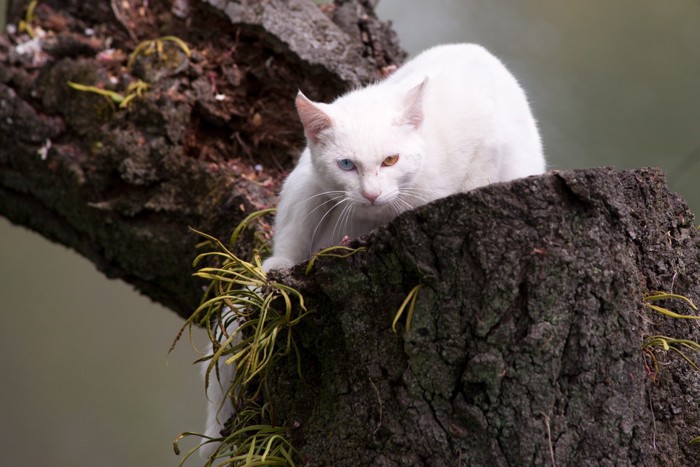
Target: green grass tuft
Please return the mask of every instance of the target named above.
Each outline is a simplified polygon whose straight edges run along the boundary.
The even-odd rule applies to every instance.
[[[192,54],[191,50],[187,44],[181,39],[176,36],[169,35],[154,39],[143,41],[137,45],[130,55],[127,62],[127,68],[130,69],[134,66],[135,61],[138,56],[147,56],[155,54],[158,59],[165,62],[170,61],[174,58],[169,56],[165,49],[165,45],[168,43],[172,43],[189,58]]]
[[[179,454],[178,442],[184,437],[197,436],[203,439],[202,443],[185,454],[180,466],[201,446],[208,443],[221,443],[206,465],[254,466],[259,465],[294,465],[299,456],[288,440],[288,428],[275,426],[267,396],[267,378],[277,360],[294,352],[297,358],[297,368],[300,372],[299,355],[295,343],[293,329],[307,313],[303,297],[297,290],[269,279],[261,266],[261,257],[269,248],[263,234],[256,234],[257,244],[251,261],[242,260],[216,238],[192,229],[206,240],[199,246],[210,250],[197,256],[193,264],[200,269],[194,275],[210,282],[201,303],[181,329],[176,341],[185,329],[197,324],[205,328],[213,345],[213,354],[202,357],[198,362],[208,362],[205,377],[205,390],[209,386],[212,374],[217,377],[218,362],[237,365],[235,375],[228,393],[236,410],[228,436],[214,439],[192,432],[184,432],[175,440],[174,449]],[[274,210],[265,210],[252,213],[237,227],[232,236],[231,243],[235,244],[241,234]],[[227,334],[225,319],[230,320],[235,318],[240,322],[239,326],[231,335]]]
[[[642,345],[643,354],[645,358],[645,367],[654,380],[659,373],[660,369],[655,351],[660,350],[667,353],[672,352],[676,354],[686,361],[694,370],[700,371],[700,366],[685,352],[689,351],[700,352],[700,344],[692,340],[686,339],[681,339],[660,335],[652,335],[644,338]],[[684,302],[697,312],[697,306],[687,297],[681,295],[668,293],[661,291],[655,291],[645,295],[643,299],[645,306],[668,317],[676,319],[700,319],[700,316],[682,314],[661,306],[655,305],[649,302],[661,300],[679,300]],[[647,365],[647,357],[651,363]]]

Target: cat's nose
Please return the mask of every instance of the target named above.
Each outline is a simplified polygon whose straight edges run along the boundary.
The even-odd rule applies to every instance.
[[[374,205],[376,200],[379,196],[382,193],[378,192],[371,192],[363,191],[362,194],[367,200],[369,200],[372,205]]]

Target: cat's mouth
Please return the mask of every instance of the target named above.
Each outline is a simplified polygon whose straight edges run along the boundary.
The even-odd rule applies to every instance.
[[[380,220],[385,217],[389,217],[391,218],[406,210],[401,208],[400,205],[392,200],[378,200],[374,202],[369,202],[366,200],[355,203],[355,215],[374,220]]]

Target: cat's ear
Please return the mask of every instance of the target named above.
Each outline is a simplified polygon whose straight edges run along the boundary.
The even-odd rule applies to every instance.
[[[315,144],[319,142],[319,134],[332,126],[332,120],[330,116],[319,107],[320,106],[310,100],[299,91],[296,98],[296,105],[298,113],[308,139]]]
[[[404,110],[401,119],[401,124],[407,124],[419,129],[423,121],[423,95],[428,81],[428,77],[424,77],[426,78],[418,85],[412,88],[405,94],[403,102]]]

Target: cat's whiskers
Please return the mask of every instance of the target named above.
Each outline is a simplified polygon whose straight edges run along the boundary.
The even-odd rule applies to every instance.
[[[335,201],[341,198],[345,197],[345,192],[341,191],[331,191],[325,192],[308,198],[302,202],[306,202],[313,198],[322,194],[337,193],[341,194],[330,198],[317,206],[313,209],[308,212],[302,219],[302,222],[313,213],[327,204]]]
[[[412,209],[428,203],[446,195],[438,190],[432,190],[414,187],[401,187],[399,198],[405,203],[410,205]]]
[[[344,220],[341,234],[344,236],[340,238],[342,243],[342,239],[346,235],[350,235],[352,234],[348,229],[349,224],[353,221],[354,215],[357,205],[354,203],[350,203],[349,206],[350,208],[347,213]]]
[[[412,186],[400,185],[399,188],[400,193],[417,199],[426,203],[442,197],[447,194],[439,190],[433,189],[428,189]]]
[[[339,225],[340,223],[342,218],[349,208],[350,204],[348,203],[346,204],[345,204],[340,212],[336,218],[335,222],[331,236],[331,240],[332,244],[337,244]]]
[[[411,210],[415,207],[409,203],[405,200],[399,196],[394,199],[394,201],[396,204],[399,211],[397,215],[402,213],[408,210]],[[400,204],[404,206],[405,206],[405,208],[401,207]]]
[[[341,212],[338,216],[335,223],[332,236],[333,239],[338,239],[338,238],[342,239],[345,234],[343,231],[346,227],[349,216],[354,207],[354,203],[349,203],[344,206]],[[335,240],[334,240],[334,243],[339,243]]]
[[[345,195],[345,191],[341,190],[328,190],[330,191],[326,191],[318,193],[314,195],[310,196],[300,202],[307,202],[314,198],[321,196],[335,194]]]
[[[408,193],[403,193],[396,198],[405,205],[410,210],[427,203],[427,198],[420,196],[415,195]]]
[[[352,203],[350,212],[346,218],[345,223],[345,227],[343,228],[347,231],[347,235],[354,235],[354,233],[351,233],[348,227],[348,224],[354,220],[354,216],[357,205],[353,204]]]
[[[390,202],[390,206],[395,213],[395,217],[399,215],[403,212],[398,204],[398,202],[399,198],[397,197]]]
[[[313,245],[318,230],[323,223],[325,219],[335,208],[343,203],[348,202],[350,198],[343,196],[341,200],[337,202],[326,211],[318,222],[312,234],[311,239],[311,244]],[[333,198],[333,200],[340,198],[340,196]],[[322,204],[327,204],[326,202]]]

